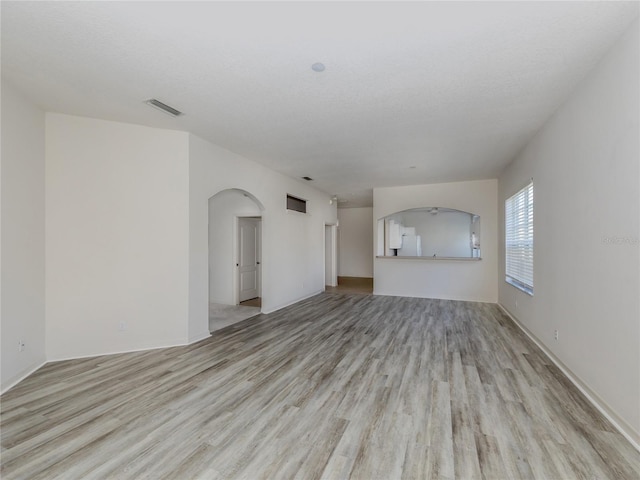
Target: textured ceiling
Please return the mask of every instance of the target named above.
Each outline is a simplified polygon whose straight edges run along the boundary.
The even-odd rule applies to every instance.
[[[371,203],[371,187],[492,178],[508,163],[638,15],[638,2],[497,2],[327,3],[289,2],[281,3],[151,2],[2,2],[2,75],[46,110],[188,131],[293,177],[310,176],[319,189],[338,195],[344,207]],[[152,96],[186,113],[176,120],[141,103]],[[327,69],[319,74],[310,69],[314,62],[323,62]]]

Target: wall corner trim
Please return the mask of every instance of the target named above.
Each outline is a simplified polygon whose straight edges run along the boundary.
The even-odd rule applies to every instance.
[[[586,398],[597,410],[607,418],[611,423],[631,444],[636,450],[640,451],[640,433],[636,431],[623,419],[595,392],[581,380],[534,335],[513,315],[502,304],[496,303],[503,311],[523,333],[535,343],[542,351],[561,371]]]

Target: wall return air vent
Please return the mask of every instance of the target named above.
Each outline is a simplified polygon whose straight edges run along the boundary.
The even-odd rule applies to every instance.
[[[286,201],[286,206],[287,210],[290,210],[302,213],[307,213],[307,201],[303,199],[287,194]]]
[[[176,109],[156,99],[150,99],[143,102],[173,117],[177,117],[183,115],[183,113]]]

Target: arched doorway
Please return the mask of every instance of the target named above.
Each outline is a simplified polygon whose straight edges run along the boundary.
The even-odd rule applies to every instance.
[[[216,330],[259,314],[261,310],[263,290],[262,279],[263,262],[262,253],[262,239],[264,208],[261,202],[251,193],[241,189],[232,188],[221,191],[209,198],[209,235],[208,239],[209,295],[209,325],[210,331]]]

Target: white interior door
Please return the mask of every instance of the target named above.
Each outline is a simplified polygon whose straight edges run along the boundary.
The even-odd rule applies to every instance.
[[[259,296],[259,263],[260,259],[259,250],[259,219],[253,218],[238,218],[238,241],[239,295],[239,302],[255,298]]]

